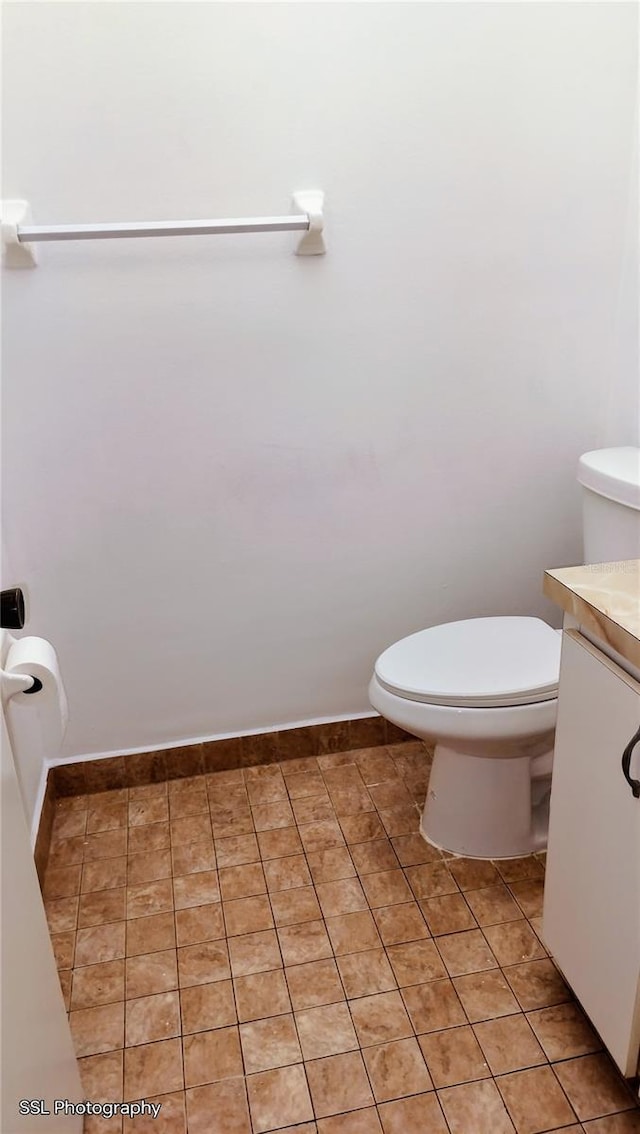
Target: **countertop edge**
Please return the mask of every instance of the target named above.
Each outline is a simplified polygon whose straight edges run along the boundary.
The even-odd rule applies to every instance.
[[[587,631],[607,644],[633,665],[640,668],[640,640],[629,630],[578,593],[569,583],[557,577],[557,573],[569,570],[566,568],[545,570],[543,582],[543,594],[576,619]]]

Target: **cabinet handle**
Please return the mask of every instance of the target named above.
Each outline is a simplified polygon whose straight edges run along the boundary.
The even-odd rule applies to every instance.
[[[634,779],[630,774],[630,766],[633,751],[636,745],[640,740],[640,727],[624,749],[622,760],[622,769],[625,777],[631,788],[634,797],[640,798],[640,780]]]

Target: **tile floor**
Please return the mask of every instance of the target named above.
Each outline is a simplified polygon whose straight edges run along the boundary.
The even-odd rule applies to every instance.
[[[493,864],[444,856],[421,840],[417,823],[428,780],[428,751],[417,742],[320,756],[58,801],[45,886],[46,907],[86,1095],[94,1099],[162,1101],[159,1119],[87,1119],[87,1134],[361,1134],[527,1134],[557,1130],[595,1134],[640,1132],[640,1111],[546,952],[539,936],[544,864],[538,857]]]

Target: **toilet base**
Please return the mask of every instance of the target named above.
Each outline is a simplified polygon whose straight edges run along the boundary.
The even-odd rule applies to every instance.
[[[534,761],[544,772],[537,777],[534,763],[529,756],[506,758],[471,755],[436,744],[428,791],[420,826],[423,837],[434,846],[458,855],[490,859],[519,857],[545,849],[547,840],[549,795],[551,779],[546,771],[549,761]]]

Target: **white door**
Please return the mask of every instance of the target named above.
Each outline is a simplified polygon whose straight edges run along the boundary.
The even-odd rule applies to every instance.
[[[622,770],[622,754],[640,725],[640,684],[572,630],[563,636],[555,753],[553,771],[543,925],[544,940],[622,1072],[629,1077],[636,1074],[640,1036],[640,798],[635,798]],[[631,775],[640,780],[640,743],[631,760]]]
[[[35,867],[6,724],[2,714],[1,745],[2,942],[2,1095],[0,1128],[3,1134],[43,1134],[44,1130],[64,1134],[82,1134],[82,1116],[53,1115],[53,1099],[66,1099],[76,1104],[84,1098]],[[20,1100],[43,1100],[52,1117],[20,1113]]]

